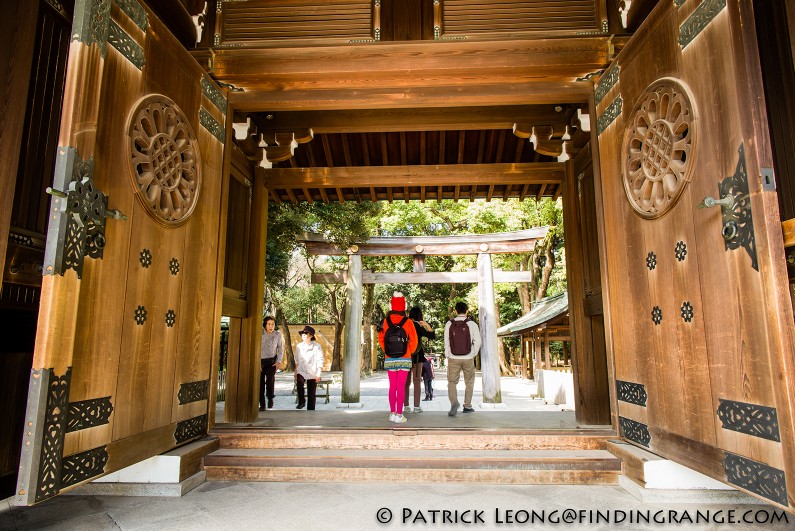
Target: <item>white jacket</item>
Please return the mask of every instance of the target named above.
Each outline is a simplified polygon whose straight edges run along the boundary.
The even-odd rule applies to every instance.
[[[474,321],[470,320],[467,324],[469,328],[472,345],[470,352],[466,355],[455,355],[451,353],[449,333],[450,327],[450,321],[446,322],[444,333],[444,345],[445,357],[448,359],[459,359],[457,360],[473,359],[478,353],[481,347],[481,342],[482,342],[478,325]],[[454,319],[458,321],[463,321],[468,317],[464,315],[465,316],[456,316]]]
[[[295,350],[295,357],[296,373],[301,375],[306,379],[320,379],[322,368],[324,364],[324,355],[321,347],[317,342],[313,341],[308,345],[302,340],[297,346]]]

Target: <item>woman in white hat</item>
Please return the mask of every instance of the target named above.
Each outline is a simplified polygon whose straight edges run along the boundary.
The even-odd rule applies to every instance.
[[[303,340],[298,344],[294,354],[296,370],[295,375],[299,403],[296,408],[301,410],[305,405],[308,410],[315,410],[317,381],[321,379],[321,372],[324,362],[322,347],[315,341],[315,329],[307,325],[299,333]],[[307,397],[305,401],[304,382],[306,382]]]

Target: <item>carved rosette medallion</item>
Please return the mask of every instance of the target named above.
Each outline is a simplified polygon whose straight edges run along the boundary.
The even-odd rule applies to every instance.
[[[201,187],[201,164],[197,139],[187,117],[173,101],[162,95],[151,95],[141,100],[136,106],[130,116],[129,137],[131,175],[137,194],[151,215],[158,221],[168,226],[176,226],[185,222],[195,208]]]
[[[696,140],[695,113],[688,90],[677,81],[670,78],[663,78],[650,85],[639,99],[628,123],[622,146],[622,170],[624,187],[629,202],[639,215],[647,219],[658,218],[670,210],[676,204],[691,178],[693,157]]]

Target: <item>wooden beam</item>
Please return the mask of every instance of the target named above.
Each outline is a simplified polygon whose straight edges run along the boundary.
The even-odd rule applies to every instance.
[[[343,133],[342,132],[341,137],[342,142],[345,164],[347,166],[352,166],[350,148],[347,134]]]
[[[335,188],[338,200],[341,204],[345,202],[345,197],[342,188],[338,187]]]
[[[547,162],[545,163],[519,163],[447,165],[405,166],[310,168],[257,168],[258,173],[262,171],[267,188],[285,189],[316,188],[384,186],[389,183],[399,182],[405,186],[422,186],[432,182],[439,186],[453,186],[472,183],[485,185],[508,184],[518,185],[531,184],[542,184],[559,185],[562,181],[564,173],[564,163]]]
[[[460,186],[456,185],[454,188],[454,201],[457,202],[458,202],[460,193]]]
[[[283,203],[281,199],[278,195],[275,190],[271,189],[269,191],[271,196],[275,203],[279,204]],[[322,189],[321,192],[322,194]]]
[[[424,186],[420,187],[420,199],[422,203],[425,203],[426,199],[426,188],[427,187]]]
[[[334,166],[332,153],[330,147],[327,135],[321,135],[321,139],[323,150],[325,155],[326,165],[328,167],[332,167]]]
[[[214,48],[212,75],[219,80],[245,90],[229,94],[230,103],[242,111],[305,109],[325,110],[353,108],[420,108],[467,105],[492,105],[496,101],[508,104],[586,102],[593,89],[591,82],[575,80],[608,65],[613,55],[628,38],[602,35],[572,39],[550,38],[513,39],[508,47],[502,40],[440,41],[424,41],[408,43],[381,43],[377,46],[263,46]]]
[[[407,165],[407,153],[406,134],[403,130],[399,134],[400,153],[401,159],[401,165]]]
[[[522,189],[522,191],[520,194],[519,200],[522,201],[524,200],[527,194],[529,186],[529,184],[525,184]]]
[[[485,141],[486,131],[481,129],[479,136],[478,148],[477,157],[477,164],[482,164],[484,155]]]
[[[409,191],[409,187],[407,186],[406,185],[403,189],[403,195],[404,201],[405,203],[409,203],[410,197]]]
[[[459,134],[458,153],[457,164],[463,164],[464,157],[465,135],[465,130],[460,130]],[[517,162],[519,161],[514,161]]]
[[[374,186],[369,188],[371,199],[371,200],[373,203],[377,202],[377,198]]]
[[[499,233],[452,236],[394,237],[375,237],[358,245],[358,254],[376,256],[392,256],[417,255],[416,246],[423,246],[422,255],[445,255],[478,254],[482,252],[480,245],[487,244],[489,253],[513,253],[528,252],[532,250],[536,241],[545,237],[548,230],[546,226],[518,231]],[[339,249],[320,234],[304,234],[297,238],[299,242],[304,243],[310,255],[345,255],[348,251]]]
[[[380,140],[382,159],[382,165],[385,166],[389,165],[388,158],[388,153],[386,137],[386,133],[382,132],[379,136]]]
[[[297,197],[295,195],[292,189],[287,189],[286,192],[291,202],[295,205],[298,203]]]
[[[536,196],[536,200],[539,202],[544,195],[547,185],[546,183],[542,183],[540,186],[538,194]]]
[[[425,166],[426,162],[426,132],[422,131],[420,134],[420,164]]]
[[[504,130],[500,130],[498,135],[497,148],[494,161],[497,163],[502,163],[502,157],[505,145],[506,131]]]
[[[321,196],[322,201],[326,204],[329,204],[330,202],[326,191],[324,188],[320,188],[319,192]]]
[[[478,283],[477,271],[451,272],[412,272],[392,273],[363,271],[361,281],[365,284],[407,284]],[[509,283],[530,282],[531,276],[530,271],[503,271],[494,269],[494,283]],[[338,271],[333,273],[312,273],[310,281],[314,284],[340,284],[347,283],[347,271]]]
[[[362,145],[362,151],[364,162],[364,166],[371,166],[369,152],[369,148],[367,140],[367,135],[361,132],[360,136]]]

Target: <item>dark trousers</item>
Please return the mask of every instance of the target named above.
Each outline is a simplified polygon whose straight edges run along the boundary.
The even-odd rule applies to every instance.
[[[405,389],[404,407],[409,406],[409,388],[413,380],[414,390],[414,407],[420,407],[420,401],[421,389],[420,385],[423,363],[414,363],[410,373],[406,380]]]
[[[296,374],[296,382],[299,404],[301,408],[305,403],[308,410],[315,410],[317,382],[315,379],[306,379],[300,374]],[[306,390],[307,396],[305,401],[304,382],[306,382]]]
[[[431,379],[424,379],[426,397],[429,398],[433,398],[433,389],[432,384],[433,380]]]
[[[271,359],[263,359],[261,362],[260,385],[259,404],[262,409],[266,406],[266,396],[271,401],[275,398],[275,376],[277,368],[275,364],[271,364]]]

